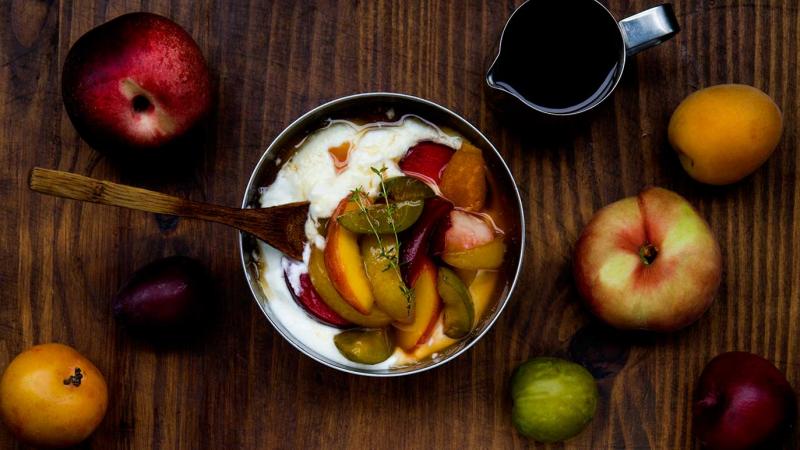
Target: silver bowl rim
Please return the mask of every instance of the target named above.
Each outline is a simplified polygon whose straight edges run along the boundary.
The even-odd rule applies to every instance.
[[[248,271],[248,262],[245,252],[245,232],[239,232],[239,251],[244,275],[254,301],[278,334],[303,354],[315,361],[333,369],[351,374],[372,377],[397,377],[421,373],[435,368],[455,359],[476,344],[492,327],[502,313],[515,290],[524,260],[526,234],[525,215],[518,186],[505,160],[488,138],[467,120],[449,109],[426,99],[407,94],[388,92],[368,92],[348,95],[331,100],[311,109],[293,121],[278,134],[263,153],[254,167],[245,189],[241,207],[248,208],[250,203],[250,196],[257,178],[271,153],[276,150],[278,144],[294,133],[311,131],[303,126],[306,121],[313,120],[321,112],[335,107],[342,103],[363,99],[383,98],[404,100],[413,103],[419,103],[438,111],[451,118],[462,127],[468,129],[481,138],[495,154],[513,189],[519,214],[519,231],[520,235],[518,259],[517,265],[504,296],[499,302],[492,317],[488,318],[480,332],[469,339],[462,348],[441,359],[414,369],[396,372],[373,372],[357,367],[337,366],[324,359],[313,350],[299,343],[275,322],[264,306],[258,301],[259,295],[255,289],[261,289],[257,280],[252,279]]]

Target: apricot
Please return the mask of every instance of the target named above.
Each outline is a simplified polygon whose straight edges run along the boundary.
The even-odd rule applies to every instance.
[[[51,448],[72,446],[86,439],[101,422],[105,414],[108,400],[106,383],[101,373],[91,362],[69,346],[54,343],[35,346],[19,354],[5,370],[0,381],[0,416],[14,435],[23,442],[34,446]]]
[[[722,185],[738,181],[752,173],[766,161],[778,144],[782,133],[782,114],[776,103],[765,93],[755,87],[738,84],[725,84],[702,89],[688,96],[675,110],[669,123],[668,133],[670,145],[678,152],[683,167],[692,178],[707,184]]]
[[[486,170],[485,163],[480,150],[468,143],[464,142],[459,150],[455,152],[444,170],[439,184],[442,194],[458,207],[476,211],[483,209],[487,193]]]

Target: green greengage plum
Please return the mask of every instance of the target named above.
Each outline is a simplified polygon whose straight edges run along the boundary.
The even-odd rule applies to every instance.
[[[559,442],[573,437],[580,433],[592,419],[596,409],[598,398],[598,391],[594,378],[586,369],[575,363],[558,358],[546,357],[537,357],[529,360],[518,367],[512,377],[511,388],[513,403],[512,417],[514,425],[521,434],[543,443]]]
[[[455,272],[445,267],[440,267],[438,271],[438,276],[437,289],[444,306],[443,313],[444,334],[449,337],[455,339],[459,339],[467,335],[471,331],[475,318],[474,305],[469,290],[464,283]]]
[[[413,200],[396,203],[391,205],[383,204],[378,204],[367,206],[364,211],[358,210],[345,212],[338,216],[337,220],[344,228],[355,233],[365,234],[378,233],[383,234],[403,231],[412,226],[422,214],[424,203],[420,200]],[[393,223],[389,221],[389,210],[391,214]]]
[[[393,338],[388,328],[381,328],[377,329],[356,329],[344,331],[334,336],[334,341],[335,345],[342,355],[351,361],[358,363],[371,365],[381,363],[390,357],[394,351],[394,345]]]
[[[436,196],[431,188],[423,182],[414,178],[402,176],[391,178],[385,181],[386,190],[389,197],[392,201],[424,200]]]

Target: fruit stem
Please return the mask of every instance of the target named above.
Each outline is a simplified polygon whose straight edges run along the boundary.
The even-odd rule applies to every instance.
[[[74,370],[74,374],[63,380],[64,385],[69,385],[71,384],[76,387],[80,386],[83,376],[82,372],[80,368],[76,367]]]
[[[655,246],[648,242],[641,246],[639,250],[639,255],[645,265],[651,265],[656,258],[658,254],[658,250]]]

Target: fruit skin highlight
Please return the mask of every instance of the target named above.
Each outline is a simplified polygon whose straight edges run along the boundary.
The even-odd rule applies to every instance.
[[[709,226],[692,206],[678,194],[662,188],[649,188],[634,196],[617,201],[597,211],[583,231],[576,245],[573,267],[577,287],[588,308],[598,317],[610,325],[622,329],[636,329],[666,332],[678,330],[696,321],[711,305],[721,282],[722,264],[721,252]]]
[[[783,433],[795,420],[797,409],[797,402],[794,391],[784,375],[769,361],[755,354],[744,352],[727,352],[719,355],[711,360],[702,372],[694,393],[693,406],[693,431],[705,448],[712,450],[745,450],[759,448],[781,448],[778,441]]]
[[[538,357],[525,362],[516,369],[511,381],[511,391],[513,402],[512,419],[515,426],[520,433],[537,441],[545,443],[560,442],[575,436],[583,430],[591,420],[595,412],[599,395],[595,380],[587,370],[578,364],[558,358],[546,357]]]
[[[670,120],[668,130],[669,142],[678,154],[685,170],[694,180],[713,185],[723,185],[738,181],[755,171],[768,159],[780,141],[783,126],[782,115],[778,105],[766,94],[755,87],[738,84],[726,84],[705,88],[690,95],[679,104]]]
[[[56,342],[34,346],[16,356],[6,368],[0,380],[0,415],[10,430],[19,440],[36,447],[59,448],[75,445],[86,439],[101,422],[106,412],[108,401],[107,385],[100,371],[87,359],[71,347]]]

